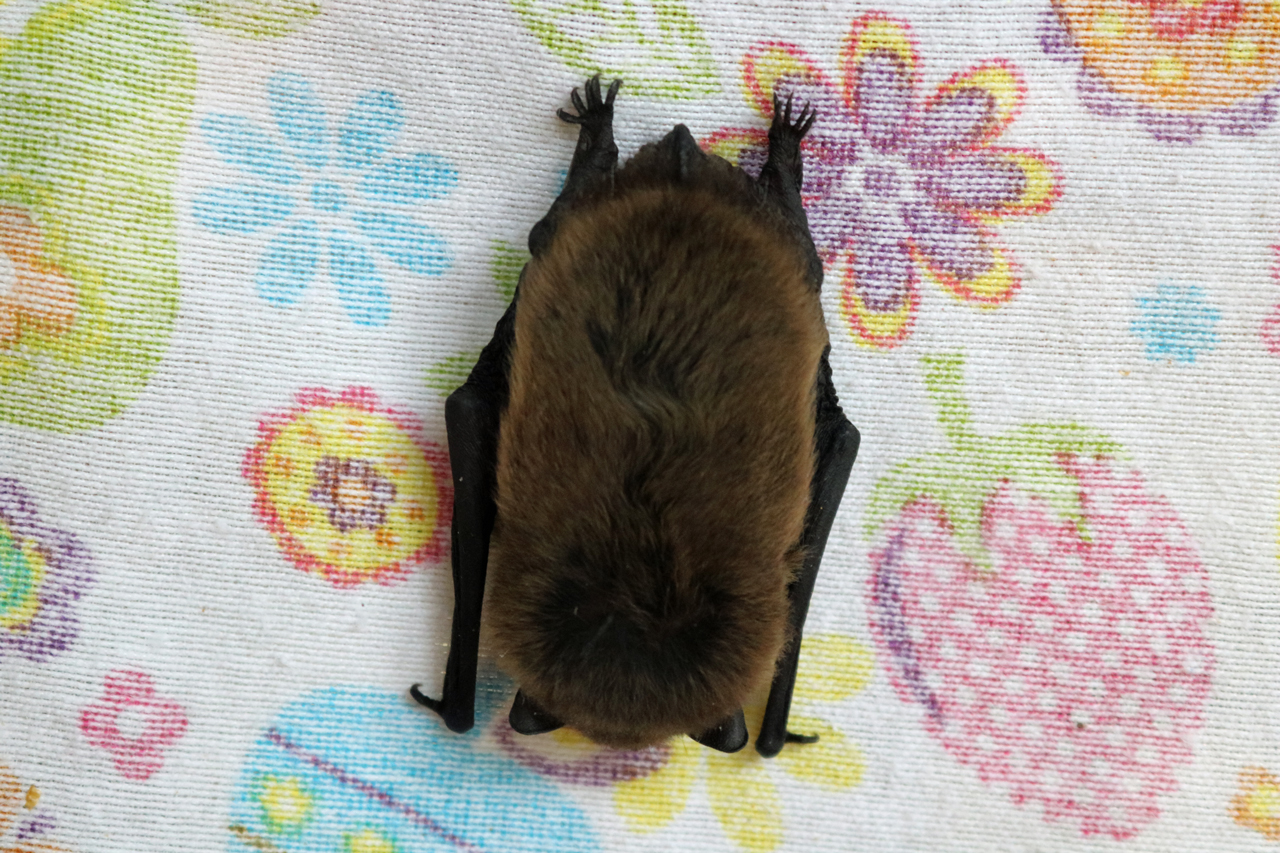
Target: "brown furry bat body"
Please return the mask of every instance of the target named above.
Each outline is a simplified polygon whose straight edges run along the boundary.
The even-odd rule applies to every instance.
[[[489,600],[498,659],[538,706],[602,744],[636,749],[675,734],[703,731],[732,713],[771,676],[787,638],[787,587],[802,559],[801,538],[814,470],[815,378],[828,338],[804,244],[740,169],[712,156],[681,177],[670,148],[650,144],[602,187],[565,212],[547,249],[528,265],[521,283],[510,365],[510,395],[499,432],[496,483],[497,518],[490,555]]]

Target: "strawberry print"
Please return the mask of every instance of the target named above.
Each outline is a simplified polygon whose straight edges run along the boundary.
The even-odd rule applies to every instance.
[[[961,358],[945,356],[925,359],[927,382],[951,446],[948,450],[900,465],[877,485],[872,497],[870,597],[873,629],[895,688],[903,699],[923,706],[925,728],[959,761],[974,768],[983,781],[1004,788],[1015,804],[1042,807],[1045,821],[1074,823],[1081,834],[1131,838],[1159,816],[1158,798],[1177,789],[1174,768],[1192,761],[1191,734],[1201,726],[1215,658],[1204,629],[1212,613],[1206,573],[1168,499],[1150,493],[1141,474],[1120,463],[1118,447],[1093,431],[1072,425],[1032,425],[1002,436],[983,437],[972,431],[961,389]]]

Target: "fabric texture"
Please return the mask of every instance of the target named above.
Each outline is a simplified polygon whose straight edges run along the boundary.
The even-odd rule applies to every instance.
[[[1258,0],[838,0],[0,0],[0,851],[194,850],[389,853],[416,851],[1268,851],[1280,843],[1280,568],[1277,564],[1280,469],[1280,4]],[[490,337],[526,258],[525,239],[562,185],[577,132],[554,113],[595,72],[624,79],[614,122],[623,157],[683,121],[704,148],[758,171],[775,92],[812,104],[819,116],[805,144],[805,203],[826,276],[823,296],[836,390],[863,443],[816,582],[790,727],[821,738],[767,761],[751,750],[725,756],[683,739],[635,752],[602,750],[569,731],[521,738],[504,721],[514,688],[483,650],[476,728],[454,735],[406,696],[412,682],[437,696],[449,640],[451,484],[442,406]]]

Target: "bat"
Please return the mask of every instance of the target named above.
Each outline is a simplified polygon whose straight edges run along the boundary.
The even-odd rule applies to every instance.
[[[458,733],[472,728],[482,607],[488,581],[489,621],[498,664],[520,683],[508,720],[517,733],[536,734],[567,725],[606,747],[641,748],[682,733],[725,753],[741,749],[749,739],[741,706],[759,688],[772,683],[756,750],[773,757],[788,743],[817,740],[786,729],[804,623],[823,551],[857,452],[859,435],[841,411],[828,363],[829,343],[819,299],[823,273],[801,201],[803,140],[816,116],[775,97],[767,160],[757,180],[723,159],[703,152],[682,123],[619,168],[612,124],[619,79],[602,93],[599,74],[570,96],[577,113],[557,112],[580,130],[564,189],[529,235],[530,260],[521,273],[515,296],[465,383],[446,401],[446,424],[454,484],[452,563],[455,602],[442,699],[429,698],[414,684],[409,693]]]

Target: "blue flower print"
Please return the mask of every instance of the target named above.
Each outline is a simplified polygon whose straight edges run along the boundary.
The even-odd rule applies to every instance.
[[[403,111],[394,93],[372,90],[361,94],[332,134],[324,110],[309,79],[284,71],[269,78],[265,90],[277,133],[271,134],[242,116],[213,113],[200,123],[205,138],[224,160],[243,174],[242,183],[205,190],[194,199],[193,216],[204,226],[221,234],[240,235],[267,231],[271,234],[254,276],[258,295],[277,308],[297,303],[309,285],[326,269],[343,307],[357,325],[376,326],[386,323],[392,310],[375,255],[418,275],[441,275],[452,260],[445,239],[404,213],[409,206],[446,195],[457,184],[458,173],[445,159],[425,152],[398,157],[388,155],[404,124]]]
[[[1145,343],[1145,353],[1149,361],[1169,360],[1183,364],[1194,364],[1197,354],[1211,350],[1219,340],[1215,327],[1222,313],[1208,303],[1203,289],[1197,285],[1173,282],[1161,282],[1153,294],[1138,296],[1135,301],[1141,316],[1131,324],[1131,331]]]

